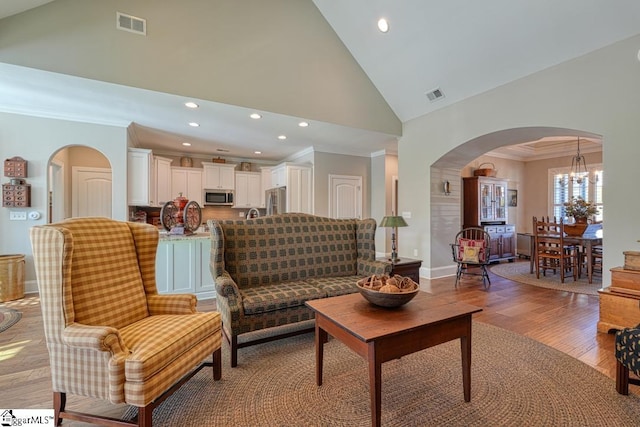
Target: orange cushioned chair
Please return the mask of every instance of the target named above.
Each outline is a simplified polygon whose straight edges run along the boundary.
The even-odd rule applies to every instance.
[[[196,311],[196,296],[187,294],[175,295],[159,295],[156,288],[155,273],[156,252],[159,236],[156,228],[146,224],[117,221],[105,218],[77,218],[50,225],[33,227],[30,232],[47,344],[50,357],[55,424],[59,425],[63,418],[105,425],[122,425],[123,421],[65,410],[66,393],[108,400],[115,404],[124,403],[138,407],[138,419],[127,424],[151,427],[153,408],[204,366],[213,366],[213,376],[216,380],[221,378],[221,319],[218,312],[200,313]],[[202,361],[213,355],[213,363]]]

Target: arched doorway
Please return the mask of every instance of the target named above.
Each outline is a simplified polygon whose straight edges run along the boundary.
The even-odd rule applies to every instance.
[[[48,200],[47,219],[49,223],[76,216],[112,216],[111,196],[112,192],[111,175],[111,165],[108,159],[99,151],[91,147],[74,145],[65,147],[57,151],[50,159],[48,166]]]
[[[564,137],[601,139],[601,136],[589,132],[570,129],[543,127],[528,127],[509,129],[495,132],[478,137],[463,143],[434,162],[430,169],[431,177],[430,205],[431,217],[430,232],[432,277],[440,277],[453,274],[455,270],[449,245],[462,224],[462,199],[461,176],[470,176],[472,169],[486,160],[485,154],[499,148],[518,145],[546,138],[557,138],[560,142]],[[505,158],[492,160],[499,162],[498,170],[500,178],[506,178],[510,184],[509,188],[518,191],[518,206],[509,208],[510,223],[515,223],[518,231],[528,231],[529,224],[527,219],[535,215],[543,215],[548,211],[547,176],[547,164],[554,164],[552,159],[536,159],[537,167],[528,167],[525,162]],[[555,159],[555,164],[571,165],[570,150]],[[442,186],[445,181],[450,182],[449,193],[445,194]]]

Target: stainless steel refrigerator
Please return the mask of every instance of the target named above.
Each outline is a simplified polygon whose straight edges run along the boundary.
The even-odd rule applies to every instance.
[[[266,199],[266,211],[267,215],[272,215],[281,214],[286,212],[286,187],[279,187],[266,190],[265,201]]]

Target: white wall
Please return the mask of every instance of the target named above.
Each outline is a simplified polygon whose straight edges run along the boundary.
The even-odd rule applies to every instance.
[[[28,161],[28,176],[25,181],[31,185],[31,207],[27,209],[9,208],[0,208],[0,253],[5,254],[21,253],[26,255],[26,290],[35,292],[36,288],[29,234],[29,227],[46,223],[47,201],[47,172],[48,162],[59,149],[72,145],[87,145],[99,150],[109,161],[112,167],[113,191],[113,199],[112,215],[114,219],[127,220],[127,189],[126,178],[127,156],[127,143],[126,128],[71,122],[10,114],[0,113],[0,158],[4,160],[18,155]],[[40,220],[9,221],[9,211],[38,211],[42,215]],[[7,177],[3,182],[9,181]]]
[[[437,223],[437,218],[432,218],[430,206],[434,198],[430,165],[447,158],[461,167],[483,153],[497,147],[526,141],[523,136],[530,138],[537,128],[558,128],[567,135],[573,130],[599,135],[603,137],[603,165],[606,175],[604,188],[606,211],[604,244],[605,248],[604,271],[624,263],[623,250],[637,250],[640,231],[636,223],[640,206],[640,198],[630,196],[629,188],[636,182],[637,161],[640,157],[640,145],[637,141],[640,134],[640,65],[637,56],[640,45],[639,35],[576,59],[545,70],[443,109],[407,122],[399,146],[399,170],[401,211],[411,211],[414,219],[411,227],[399,230],[404,244],[400,247],[400,255],[410,256],[409,249],[418,247],[424,261],[421,274],[429,278],[432,272],[447,265],[433,260],[440,259],[437,254],[450,250],[440,242],[434,242],[432,223]],[[424,192],[425,187],[433,190],[431,196],[411,197]],[[605,272],[604,284],[610,280]]]

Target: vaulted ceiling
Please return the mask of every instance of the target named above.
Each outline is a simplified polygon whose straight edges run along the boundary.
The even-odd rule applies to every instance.
[[[640,1],[618,0],[614,3],[578,0],[542,0],[532,1],[490,0],[481,2],[468,0],[313,0],[318,16],[285,16],[289,19],[325,19],[309,30],[324,39],[330,39],[332,30],[400,122],[410,120],[547,68],[640,33]],[[208,99],[202,100],[198,120],[211,131],[207,133],[182,126],[194,115],[181,104],[186,94],[147,90],[122,84],[41,70],[18,63],[3,63],[0,45],[0,111],[25,112],[47,116],[116,124],[132,121],[138,138],[151,148],[171,150],[181,141],[193,142],[192,148],[179,148],[184,151],[215,153],[219,148],[236,157],[255,157],[253,150],[263,151],[267,159],[285,158],[309,146],[326,151],[365,154],[380,150],[394,151],[400,132],[389,126],[377,129],[372,126],[342,123],[322,114],[313,115],[312,100],[300,97],[300,104],[271,111],[252,105]],[[55,8],[71,4],[74,0],[3,0],[0,5],[0,38],[3,26],[18,18],[27,27],[35,8]],[[375,26],[381,16],[389,21],[389,32],[381,33]],[[265,117],[257,121],[248,121],[247,115],[257,109]],[[437,89],[445,96],[431,102],[426,93]],[[128,2],[116,1],[117,9],[127,13]],[[262,50],[271,48],[264,40],[255,42]],[[301,119],[310,122],[308,129],[296,125]],[[284,132],[288,135],[285,144],[275,138]],[[247,2],[247,17],[257,3]],[[149,21],[149,27],[158,31],[158,21]],[[518,150],[524,158],[532,149]],[[314,48],[319,52],[325,44],[316,44]],[[182,52],[167,52],[167,55],[178,55]],[[544,147],[554,146],[553,140]]]

